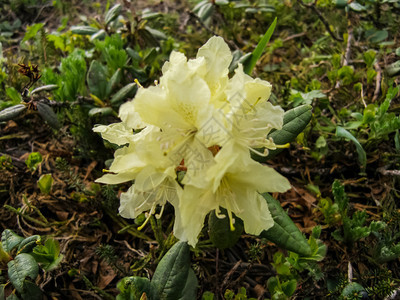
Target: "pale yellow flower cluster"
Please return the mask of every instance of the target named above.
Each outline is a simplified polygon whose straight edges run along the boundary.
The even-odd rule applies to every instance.
[[[265,81],[252,78],[244,73],[240,64],[232,78],[228,77],[228,68],[232,60],[230,49],[221,37],[212,37],[198,52],[196,59],[187,60],[184,54],[174,51],[162,69],[163,74],[158,85],[139,89],[134,99],[121,106],[119,116],[122,122],[105,126],[96,126],[93,131],[100,132],[103,138],[122,147],[115,152],[115,158],[107,174],[96,181],[101,183],[116,184],[134,180],[134,184],[121,196],[120,215],[126,218],[135,218],[143,212],[160,216],[167,202],[171,203],[175,210],[174,235],[193,246],[197,243],[206,215],[214,209],[221,218],[220,206],[227,210],[232,230],[234,228],[232,213],[243,219],[246,233],[257,235],[273,226],[273,221],[266,202],[260,194],[264,192],[283,192],[291,188],[288,180],[269,167],[252,160],[250,151],[263,155],[276,147],[273,140],[266,138],[272,129],[280,129],[283,124],[283,110],[267,101],[271,92],[271,85]],[[265,153],[260,153],[255,149],[266,148]],[[184,174],[183,179],[177,177],[177,173]]]

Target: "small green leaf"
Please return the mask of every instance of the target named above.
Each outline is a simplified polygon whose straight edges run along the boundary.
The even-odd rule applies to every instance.
[[[341,294],[341,296],[348,298],[346,297],[349,297],[350,298],[354,296],[354,293],[359,293],[357,292],[365,291],[365,289],[359,284],[355,282],[350,282],[352,283],[347,284],[343,290]]]
[[[24,104],[18,104],[4,109],[0,111],[0,122],[4,121],[8,121],[13,119],[15,118],[24,112],[27,108]]]
[[[24,238],[18,235],[11,230],[9,229],[5,229],[2,234],[1,239],[2,246],[5,252],[9,253],[16,247],[24,240]]]
[[[90,93],[94,94],[96,96],[102,100],[106,99],[108,81],[107,80],[107,68],[101,64],[101,63],[96,60],[93,60],[90,65],[87,75],[87,81]]]
[[[106,25],[107,25],[114,20],[120,15],[122,8],[123,7],[119,4],[115,4],[111,9],[109,9],[105,16],[105,21]]]
[[[72,33],[82,35],[92,35],[98,32],[99,30],[100,29],[90,26],[72,26],[70,29]]]
[[[255,49],[252,53],[251,58],[244,66],[244,72],[247,74],[251,74],[251,73],[255,66],[259,58],[260,58],[274,31],[277,23],[277,19],[276,17],[263,37],[258,44]]]
[[[38,23],[31,26],[28,25],[27,28],[25,35],[22,41],[20,42],[22,43],[36,36],[39,30],[43,28],[44,24],[45,23]]]
[[[130,83],[122,88],[111,98],[110,102],[113,104],[124,101],[127,98],[132,95],[137,88],[136,83]]]
[[[297,285],[297,281],[296,279],[292,279],[288,281],[282,283],[282,289],[285,294],[285,295],[289,297],[293,295],[296,289]]]
[[[363,53],[363,57],[365,62],[367,66],[368,67],[372,67],[373,64],[375,60],[376,55],[376,51],[372,49],[369,49],[369,50]]]
[[[291,219],[282,208],[280,205],[280,203],[267,193],[263,193],[262,195],[266,200],[268,204],[269,209],[274,220],[274,226],[268,230],[261,233],[259,237],[265,238],[281,247],[285,249],[299,254],[305,256],[311,256],[311,249],[307,241],[303,235]]]
[[[43,119],[53,128],[55,129],[59,129],[61,126],[58,120],[57,116],[51,107],[46,104],[42,102],[38,102],[37,105],[38,112]]]
[[[110,107],[102,107],[100,108],[92,108],[88,113],[89,117],[93,117],[99,115],[103,116],[107,116],[112,114],[114,110]]]
[[[107,84],[106,97],[108,98],[111,93],[120,82],[122,78],[122,71],[119,67],[115,73],[114,73],[110,79]]]
[[[357,12],[361,12],[366,10],[366,7],[362,5],[357,2],[352,2],[348,5],[350,9]]]
[[[36,246],[38,241],[40,241],[41,237],[38,235],[34,235],[24,239],[19,245],[17,253],[25,253],[29,252]]]
[[[37,245],[33,250],[32,255],[38,263],[40,263],[42,268],[46,271],[54,270],[62,260],[63,256],[60,252],[60,246],[58,241],[52,238],[48,238],[43,245]]]
[[[336,131],[336,135],[339,137],[346,138],[350,140],[355,144],[357,153],[358,153],[358,158],[359,162],[361,165],[362,170],[365,170],[367,161],[366,157],[366,153],[365,151],[359,142],[350,132],[343,128],[339,126],[337,126]]]
[[[47,85],[39,87],[33,90],[32,89],[31,95],[44,91],[51,91],[55,90],[59,88],[59,86],[55,84],[49,84],[51,85]]]
[[[43,174],[39,179],[37,182],[37,184],[42,194],[48,194],[50,193],[53,182],[53,179],[51,174]]]
[[[17,255],[14,259],[7,264],[8,268],[8,273],[9,279],[18,292],[23,293],[24,291],[24,282],[27,277],[32,278],[30,279],[35,280],[38,275],[39,268],[37,263],[34,258],[30,255],[26,253],[22,253]]]
[[[42,162],[42,155],[38,152],[31,152],[28,157],[25,161],[25,162],[27,166],[31,171],[35,171],[40,163]]]
[[[384,30],[381,30],[371,29],[367,31],[366,31],[365,35],[366,35],[367,40],[372,43],[379,43],[387,39],[389,34],[388,35],[388,31]]]
[[[119,289],[120,293],[117,295],[116,300],[123,300],[140,299],[144,292],[147,295],[151,294],[150,293],[150,280],[146,278],[142,277],[133,276],[131,277],[127,277],[123,278],[119,283],[118,281],[117,288]]]

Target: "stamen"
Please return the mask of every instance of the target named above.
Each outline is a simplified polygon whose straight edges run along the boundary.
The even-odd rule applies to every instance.
[[[156,218],[159,219],[161,218],[164,211],[164,209],[165,205],[163,205],[162,204],[160,213],[155,215]]]
[[[139,79],[134,79],[134,82],[137,84],[139,88],[143,88],[143,87],[138,80]]]
[[[143,224],[139,227],[136,229],[139,231],[143,229],[146,224],[147,224],[151,217],[151,216],[154,212],[156,204],[154,203],[151,209],[148,213],[144,214],[146,215],[146,219]]]

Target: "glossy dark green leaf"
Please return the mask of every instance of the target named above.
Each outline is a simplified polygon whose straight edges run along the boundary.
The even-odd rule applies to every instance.
[[[277,130],[270,133],[268,137],[272,138],[275,144],[280,145],[284,145],[296,139],[296,138],[306,127],[311,119],[312,115],[312,107],[309,105],[303,105],[292,109],[285,112],[283,120],[284,125],[281,130]],[[251,155],[256,161],[264,162],[272,158],[284,149],[277,149],[275,150],[270,150],[267,157],[263,157],[256,155]]]
[[[307,241],[303,235],[287,214],[282,208],[279,202],[267,193],[261,194],[266,200],[268,204],[269,209],[274,220],[274,226],[268,230],[261,233],[259,237],[265,238],[279,246],[285,249],[299,254],[305,256],[311,255],[311,249]]]
[[[185,242],[178,242],[167,252],[158,265],[151,282],[151,286],[152,298],[163,300],[173,300],[180,299],[185,288],[189,277],[190,261],[189,245]]]
[[[107,25],[114,20],[119,16],[122,10],[122,6],[120,4],[116,4],[116,5],[109,9],[105,16],[105,21],[106,25]]]
[[[243,231],[243,221],[240,219],[234,216],[235,221],[234,225],[235,229],[233,232],[230,228],[230,222],[227,213],[225,209],[221,208],[221,215],[225,215],[225,218],[220,218],[216,216],[215,211],[212,211],[209,215],[208,223],[209,227],[209,232],[208,232],[210,239],[215,247],[221,249],[225,249],[234,246],[240,237]]]
[[[5,252],[9,253],[16,247],[24,240],[24,238],[16,234],[16,233],[9,229],[5,229],[2,234],[1,239],[2,246]]]
[[[26,253],[22,253],[17,255],[14,259],[7,264],[8,268],[8,275],[9,279],[18,292],[23,293],[24,291],[24,282],[27,277],[32,278],[30,279],[35,280],[38,275],[39,268],[37,263],[34,258],[30,255]]]
[[[82,35],[92,35],[98,32],[99,30],[100,29],[90,26],[72,26],[70,30],[71,30],[72,33]]]
[[[40,102],[37,104],[37,108],[40,115],[51,127],[55,129],[59,129],[61,126],[58,120],[57,116],[51,107],[46,104],[42,102]]]
[[[107,77],[107,67],[103,66],[101,63],[96,60],[93,60],[90,65],[90,67],[87,74],[87,81],[90,93],[96,96],[100,99],[103,100],[106,98],[108,82]]]
[[[34,283],[30,281],[26,280],[25,279],[23,287],[23,291],[21,294],[21,298],[24,300],[42,300],[43,298],[43,294],[41,289]]]
[[[92,108],[88,113],[89,117],[97,116],[101,115],[102,116],[107,116],[112,114],[113,113],[113,109],[110,107],[103,107],[99,108]]]
[[[26,110],[28,108],[23,104],[18,104],[4,109],[0,111],[0,122],[4,121],[8,121],[13,119],[19,116],[22,112]]]
[[[178,300],[185,300],[196,299],[197,293],[197,291],[198,281],[194,272],[192,268],[190,268],[188,274],[188,279],[187,277],[186,283],[181,296]]]
[[[47,85],[36,88],[33,91],[32,89],[31,95],[44,91],[50,91],[55,90],[59,88],[59,86],[55,84],[49,84],[51,85]]]
[[[130,83],[122,88],[112,97],[110,101],[113,104],[117,104],[115,103],[121,102],[125,100],[134,93],[134,92],[137,88],[136,83]]]
[[[114,73],[110,79],[107,84],[106,95],[107,99],[111,93],[116,87],[120,82],[122,78],[122,71],[119,67],[115,73]]]
[[[34,235],[24,239],[20,244],[19,244],[17,253],[26,253],[31,251],[37,244],[35,243],[41,239],[39,235]]]

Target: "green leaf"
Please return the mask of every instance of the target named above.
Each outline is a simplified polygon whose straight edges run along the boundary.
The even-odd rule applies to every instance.
[[[221,208],[221,215],[225,215],[225,218],[218,218],[213,210],[209,215],[208,223],[209,227],[209,236],[214,246],[220,249],[224,249],[229,248],[235,245],[240,237],[244,229],[243,225],[243,221],[235,216],[233,216],[235,221],[234,225],[235,229],[234,231],[231,230],[230,225],[230,221],[228,217],[226,209]]]
[[[335,180],[332,185],[332,193],[334,197],[335,203],[337,203],[340,212],[342,216],[348,215],[347,214],[347,212],[349,200],[346,193],[345,192],[344,187],[340,182],[339,180]]]
[[[369,49],[369,50],[363,53],[363,58],[367,66],[368,67],[372,67],[373,64],[375,60],[376,55],[376,51],[372,49]]]
[[[347,284],[343,290],[341,294],[341,296],[346,297],[352,298],[356,292],[357,293],[358,293],[366,290],[361,285],[355,282],[350,282],[352,283]]]
[[[356,2],[352,2],[348,5],[350,9],[357,12],[361,12],[366,10],[366,7]]]
[[[209,291],[205,291],[207,292],[204,292],[202,296],[202,300],[213,300],[215,299],[214,295],[215,294]]]
[[[37,184],[42,194],[48,194],[50,193],[53,182],[53,179],[51,174],[43,174],[39,179],[37,182]]]
[[[247,74],[251,74],[252,70],[253,70],[258,60],[261,56],[275,29],[277,22],[277,18],[275,18],[273,22],[270,26],[265,34],[258,44],[255,49],[252,53],[251,58],[244,66],[244,72]]]
[[[34,283],[30,281],[26,280],[25,279],[23,288],[24,292],[20,294],[23,300],[42,300],[43,298],[43,294],[41,289]]]
[[[38,263],[40,263],[42,268],[46,271],[54,270],[62,260],[63,256],[60,252],[60,246],[58,241],[52,238],[48,238],[43,245],[37,245],[33,250],[32,255]]]
[[[42,102],[38,102],[37,105],[38,112],[43,119],[53,128],[55,129],[59,129],[61,126],[59,122],[56,114],[51,107],[46,104]]]
[[[33,91],[32,89],[31,95],[44,91],[51,91],[55,90],[59,88],[59,86],[54,84],[49,84],[51,85],[47,85],[36,88]]]
[[[371,29],[367,31],[366,30],[365,34],[368,41],[372,43],[378,43],[383,41],[387,39],[388,37],[388,31],[384,30],[381,30]]]
[[[18,292],[23,293],[24,291],[24,282],[27,277],[32,278],[30,279],[35,280],[38,275],[39,268],[37,263],[34,258],[30,255],[26,253],[21,253],[15,257],[15,259],[11,261],[7,264],[8,268],[8,273],[9,279]]]
[[[119,289],[120,293],[117,295],[116,300],[124,300],[141,299],[142,294],[150,295],[150,281],[148,278],[133,276],[131,277],[127,277],[123,278],[119,283],[118,281],[117,288]]]
[[[113,104],[124,101],[127,98],[132,95],[137,88],[136,83],[130,83],[122,88],[111,98],[110,102]]]
[[[4,121],[8,121],[13,119],[20,115],[24,111],[28,108],[23,104],[18,104],[4,109],[0,111],[0,122]]]
[[[297,285],[297,280],[295,279],[291,279],[291,280],[284,282],[281,285],[282,289],[285,294],[285,295],[289,297],[293,295],[296,289]]]
[[[151,291],[154,299],[167,300],[173,300],[180,299],[183,295],[183,291],[188,288],[186,286],[189,278],[190,258],[189,245],[185,242],[178,242],[167,252],[158,265],[151,282]]]
[[[20,300],[20,298],[15,294],[13,293],[7,297],[6,300]]]
[[[38,235],[34,235],[24,239],[24,240],[19,244],[17,253],[25,253],[29,252],[36,246],[38,241],[40,241],[41,237]]]
[[[110,79],[107,84],[106,97],[108,97],[115,88],[120,82],[122,78],[122,71],[119,67],[115,72]]]
[[[284,124],[281,130],[277,130],[270,133],[268,137],[271,137],[277,145],[284,145],[296,139],[297,135],[301,133],[305,128],[311,119],[312,115],[312,107],[309,105],[303,105],[287,111],[284,115],[283,122]],[[283,150],[281,147],[281,149],[269,150],[269,153],[267,157],[263,157],[253,154],[252,153],[252,157],[256,160],[260,162],[264,162],[271,159]]]
[[[100,108],[92,108],[88,113],[89,117],[93,117],[97,115],[106,116],[110,115],[112,114],[114,110],[110,107],[102,107]]]
[[[285,249],[299,254],[305,256],[311,256],[311,249],[307,241],[301,232],[282,208],[280,205],[280,203],[267,193],[263,193],[262,195],[266,200],[268,204],[269,209],[274,220],[274,226],[268,230],[261,233],[259,237],[265,238],[281,247]]]
[[[2,246],[5,252],[9,253],[24,240],[24,238],[18,235],[11,230],[9,229],[5,229],[2,234],[1,239]]]
[[[98,32],[99,30],[100,29],[90,26],[72,26],[70,29],[72,33],[82,35],[92,35]]]
[[[118,17],[121,12],[122,8],[123,7],[119,4],[115,4],[111,9],[109,9],[105,16],[105,21],[106,25],[107,25]]]
[[[193,11],[194,11],[202,22],[205,22],[210,18],[214,11],[214,7],[213,4],[207,1],[202,1],[195,7]]]
[[[106,99],[108,82],[107,77],[107,67],[103,66],[101,63],[96,60],[93,60],[90,65],[87,75],[87,81],[90,93],[94,94],[96,96],[102,100]]]
[[[27,28],[25,35],[22,41],[20,42],[22,43],[36,36],[39,30],[43,28],[44,24],[45,23],[38,23],[31,26],[28,25]]]
[[[187,280],[181,296],[178,300],[185,300],[196,299],[197,293],[197,291],[198,281],[194,272],[192,268],[190,268],[189,271]]]
[[[12,100],[12,102],[16,104],[21,102],[22,100],[21,94],[13,87],[9,87],[7,88],[6,89],[6,93],[8,97]]]
[[[339,137],[346,138],[350,140],[355,144],[357,153],[358,153],[358,158],[359,162],[361,165],[362,170],[365,170],[367,161],[366,157],[366,153],[365,151],[359,142],[350,132],[343,128],[339,126],[337,126],[336,129],[336,135]]]

